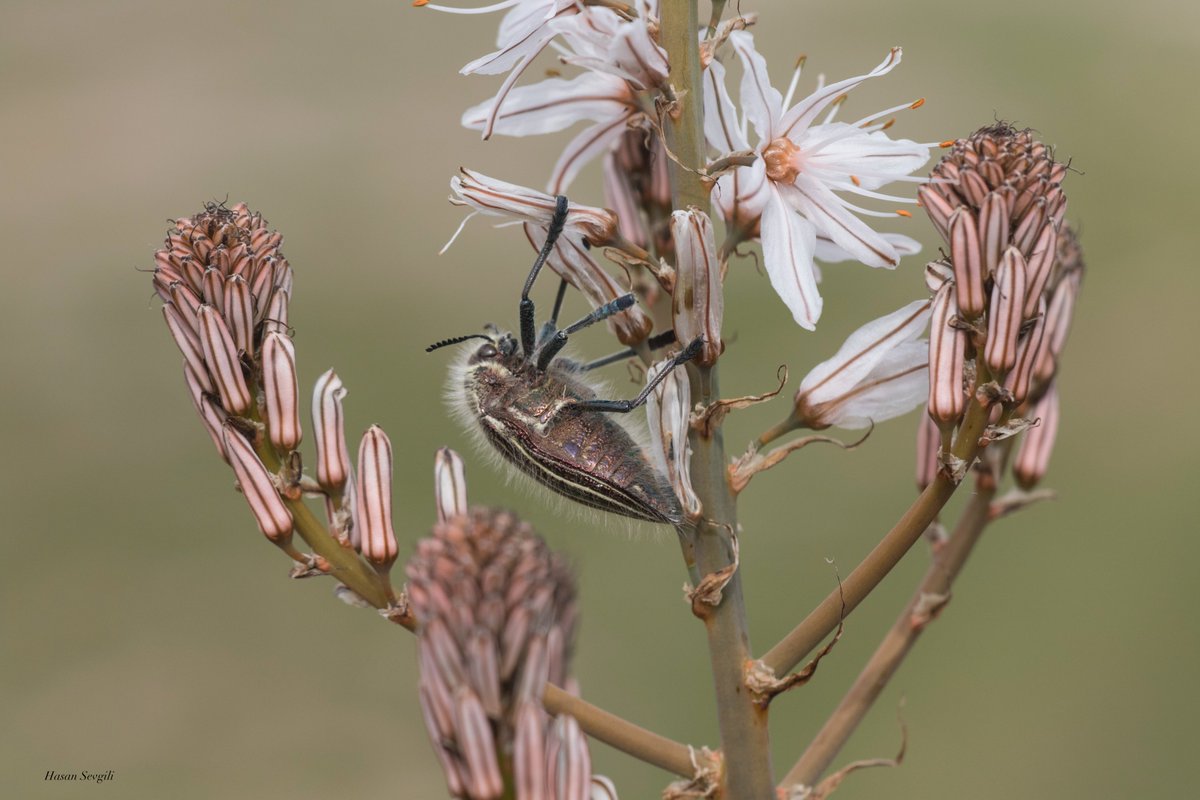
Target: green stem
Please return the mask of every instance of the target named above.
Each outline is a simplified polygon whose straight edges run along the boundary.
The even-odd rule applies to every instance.
[[[755,704],[744,681],[744,668],[751,658],[740,572],[735,571],[722,592],[722,601],[715,607],[704,606],[701,614],[706,625],[715,690],[724,766],[722,780],[725,800],[774,800],[766,710]],[[699,171],[706,165],[699,45],[699,20],[696,0],[661,0],[661,42],[668,54],[673,101],[664,123],[668,147],[686,166],[670,163],[673,208],[681,210],[693,206],[710,211],[709,191]],[[692,447],[691,475],[694,489],[703,506],[703,518],[694,531],[694,554],[700,575],[714,574],[732,564],[732,537],[737,525],[735,499],[725,477],[725,457],[721,432],[717,430],[706,438],[693,431],[690,440]],[[705,406],[719,398],[717,369],[688,366],[693,399]]]
[[[932,598],[948,598],[951,587],[988,523],[990,503],[996,491],[994,482],[981,482],[959,520],[954,535],[936,551],[934,560],[910,601],[880,644],[850,689],[797,762],[783,779],[783,786],[812,786],[828,768],[877,699],[921,634],[930,618],[924,610]]]
[[[919,539],[959,486],[941,471],[888,533],[838,587],[833,591],[798,625],[761,658],[779,676],[796,667],[874,589]],[[988,409],[973,399],[958,434],[953,454],[970,465],[979,451],[978,440],[987,427]]]

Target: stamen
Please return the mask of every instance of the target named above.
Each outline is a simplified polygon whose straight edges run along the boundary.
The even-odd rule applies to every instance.
[[[507,0],[487,6],[468,8],[432,4],[427,0],[413,0],[412,7],[422,7],[447,13],[463,15],[473,15],[490,13],[517,5],[522,0]]]
[[[830,124],[834,119],[837,113],[848,98],[848,94],[844,93],[835,98],[831,103],[827,115],[821,124]]]
[[[802,54],[797,57],[792,78],[782,103],[782,112],[785,112],[791,106],[794,94],[798,86],[798,82],[807,59],[806,54]]]
[[[470,219],[480,212],[472,211],[462,220],[456,230],[450,238],[438,252],[438,255],[442,255],[451,247],[463,230]]]

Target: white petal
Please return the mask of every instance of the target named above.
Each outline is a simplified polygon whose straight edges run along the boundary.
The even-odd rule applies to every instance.
[[[761,159],[757,159],[750,167],[738,168],[731,173],[720,176],[712,194],[713,199],[725,220],[729,221],[736,216],[748,223],[752,222],[761,215],[770,193],[765,173],[765,166]]]
[[[765,266],[774,289],[792,312],[796,323],[809,330],[813,330],[820,316],[822,303],[817,287],[812,258],[815,246],[815,231],[811,223],[799,216],[777,191],[771,191],[762,215],[761,234]]]
[[[847,429],[860,429],[907,413],[925,401],[928,388],[928,366],[925,360],[902,370],[891,372],[863,386],[861,392],[850,398],[838,409],[839,413],[833,424]],[[916,343],[915,352],[924,343]]]
[[[869,73],[844,80],[822,87],[795,105],[783,115],[777,136],[796,136],[803,132],[821,112],[840,95],[844,94],[869,78],[884,75],[901,62],[901,48],[893,48],[885,59]]]
[[[820,404],[845,395],[866,379],[897,347],[914,341],[928,325],[931,304],[929,300],[918,300],[864,325],[852,333],[833,357],[812,369],[800,384],[799,394],[807,395],[811,403]],[[927,346],[922,346],[927,355]]]
[[[625,81],[610,75],[598,73],[586,73],[572,80],[550,79],[535,84],[518,87],[509,92],[497,117],[494,130],[498,133],[513,136],[526,136],[560,131],[579,121],[586,120],[597,122],[628,112],[629,91]],[[462,116],[462,125],[468,129],[483,130],[495,105],[494,96],[468,109]]]
[[[622,115],[602,121],[584,130],[573,139],[564,150],[553,170],[548,185],[548,191],[553,194],[563,194],[582,168],[589,162],[609,150],[623,135],[634,112],[627,110]]]
[[[843,180],[852,175],[858,178],[858,185],[868,189],[876,189],[895,179],[907,176],[918,170],[928,162],[930,155],[929,147],[909,140],[891,140],[882,132],[867,133],[839,123],[811,128],[801,144],[802,152],[807,147],[807,156],[811,164],[825,172],[838,173]],[[839,128],[850,130],[829,130]]]
[[[782,109],[782,95],[771,86],[765,60],[755,49],[752,35],[743,30],[731,33],[729,41],[741,59],[744,69],[740,95],[740,99],[745,115],[754,127],[762,144],[776,138]]]
[[[710,146],[723,153],[749,149],[749,145],[741,131],[737,115],[737,111],[728,93],[725,82],[725,67],[719,61],[713,60],[703,74],[705,134]]]
[[[846,209],[842,201],[829,189],[819,181],[802,174],[798,177],[793,191],[788,192],[789,199],[799,211],[838,246],[868,266],[892,268],[898,264],[899,256],[889,242]]]
[[[828,236],[818,235],[816,242],[815,256],[818,260],[829,263],[836,263],[858,259],[837,245]],[[880,234],[893,248],[898,256],[902,257],[919,253],[922,248],[920,243],[910,237],[901,234],[884,232]]]

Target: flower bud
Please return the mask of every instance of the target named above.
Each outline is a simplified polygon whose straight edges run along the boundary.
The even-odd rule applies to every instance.
[[[229,461],[224,444],[224,423],[226,416],[209,397],[210,389],[205,389],[201,379],[189,364],[185,362],[184,367],[185,379],[195,408],[219,453],[224,460]]]
[[[1000,265],[1001,254],[1007,249],[1010,230],[1010,222],[1005,202],[1002,196],[996,192],[988,192],[980,206],[978,222],[984,260],[984,276],[993,276]]]
[[[671,225],[676,254],[676,280],[672,300],[673,321],[677,342],[686,343],[703,336],[704,343],[695,359],[699,365],[712,366],[722,351],[721,330],[723,311],[723,296],[720,265],[717,259],[712,224],[707,214],[694,206],[685,211],[674,211],[671,217]]]
[[[475,509],[437,523],[431,536],[419,541],[407,568],[410,602],[418,624],[421,699],[428,731],[444,768],[451,793],[469,798],[501,796],[500,759],[510,762],[517,797],[575,797],[551,791],[557,786],[590,785],[590,763],[583,734],[568,723],[554,723],[539,702],[547,680],[565,684],[575,618],[575,585],[564,560],[554,555],[529,527],[509,512]]]
[[[168,303],[162,309],[165,321],[173,338],[184,357],[186,363],[191,369],[205,392],[215,393],[215,389],[206,366],[198,334],[189,325],[184,316],[175,305]]]
[[[929,343],[929,392],[927,404],[928,414],[942,429],[954,426],[962,416],[965,405],[963,374],[966,346],[966,332],[952,325],[957,315],[954,283],[948,282],[939,290],[932,303]]]
[[[344,430],[342,402],[347,392],[338,376],[330,369],[319,377],[314,387],[312,406],[313,427],[317,453],[317,476],[319,484],[328,491],[336,493],[342,490],[350,474],[350,464]]]
[[[300,418],[299,391],[295,360],[294,346],[289,337],[273,332],[266,335],[262,350],[262,367],[266,425],[270,440],[275,447],[285,452],[290,452],[298,446],[302,437]]]
[[[927,263],[924,274],[925,284],[931,295],[936,295],[940,288],[948,281],[953,280],[954,275],[952,265],[945,261],[936,261]]]
[[[665,369],[670,371],[669,375],[655,387],[647,399],[647,415],[651,440],[650,455],[659,472],[667,478],[686,517],[693,520],[698,519],[701,512],[701,504],[693,488],[690,476],[690,463],[691,449],[688,438],[691,408],[690,385],[685,371],[673,368],[673,359],[666,359],[652,366],[647,372],[647,383],[651,382]]]
[[[391,443],[381,428],[372,425],[363,436],[358,453],[358,478],[355,526],[362,555],[381,573],[387,573],[397,556],[398,548],[393,528],[391,498],[393,461]]]
[[[916,480],[918,491],[923,491],[936,477],[939,467],[938,455],[941,447],[941,435],[937,425],[926,409],[926,413],[920,415],[920,421],[918,425],[916,453]]]
[[[952,215],[950,225],[950,240],[951,256],[957,290],[957,303],[959,311],[965,319],[976,319],[985,309],[985,298],[984,283],[986,278],[983,259],[975,219],[966,209],[959,209]]]
[[[1038,312],[1039,305],[1055,262],[1058,234],[1053,226],[1044,227],[1027,260],[1027,287],[1023,315],[1024,320],[1032,319]]]
[[[444,447],[438,450],[435,459],[435,499],[438,522],[445,522],[454,517],[468,514],[464,463],[460,456],[452,449]]]
[[[1031,489],[1039,483],[1046,473],[1056,437],[1059,419],[1059,403],[1056,389],[1052,387],[1035,406],[1031,416],[1040,420],[1040,423],[1026,430],[1018,450],[1013,466],[1014,477],[1020,487],[1027,490]]]
[[[1025,299],[1026,277],[1025,259],[1015,247],[1009,247],[1003,254],[994,282],[989,309],[987,340],[984,355],[984,361],[997,379],[1002,379],[1016,363],[1018,339],[1022,323]]]
[[[259,459],[250,443],[227,422],[223,428],[225,450],[236,475],[239,486],[249,505],[260,530],[269,540],[278,545],[285,545],[290,541],[293,528],[293,518],[277,491],[273,478]]]
[[[1040,298],[1036,319],[1026,334],[1019,342],[1016,363],[1012,371],[1008,374],[1005,386],[1011,391],[1014,404],[1020,404],[1030,395],[1034,378],[1034,370],[1046,329],[1046,307],[1045,298]]]
[[[237,350],[254,355],[254,341],[253,301],[247,281],[239,275],[233,275],[224,281],[223,294],[223,302],[224,314]]]
[[[252,399],[242,369],[237,350],[225,321],[212,305],[201,305],[197,313],[200,329],[200,341],[207,366],[223,405],[228,412],[240,415],[246,413],[251,407]]]

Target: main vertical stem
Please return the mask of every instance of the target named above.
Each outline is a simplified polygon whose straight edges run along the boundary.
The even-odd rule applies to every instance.
[[[723,591],[721,604],[708,608],[704,616],[708,637],[724,763],[722,782],[724,800],[771,800],[775,797],[770,756],[766,709],[755,705],[744,682],[744,671],[751,658],[740,572],[735,572]],[[668,146],[680,163],[670,163],[673,207],[680,210],[692,205],[709,212],[709,192],[696,171],[706,164],[704,133],[697,0],[661,0],[661,42],[668,54],[675,100],[664,123]],[[710,438],[692,433],[691,475],[694,488],[703,506],[703,517],[695,532],[695,556],[700,575],[714,574],[732,563],[736,513],[735,499],[725,479],[725,461],[722,433],[717,429]],[[693,398],[705,406],[719,397],[717,369],[689,367]]]

